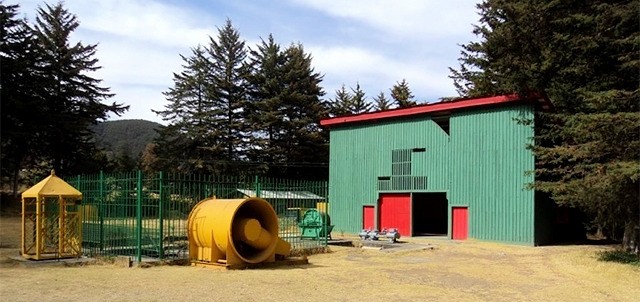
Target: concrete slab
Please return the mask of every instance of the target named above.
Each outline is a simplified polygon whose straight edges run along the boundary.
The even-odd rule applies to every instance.
[[[331,239],[333,240],[328,240],[327,243],[328,245],[343,246],[354,246],[354,241],[350,239]]]
[[[394,252],[407,251],[420,250],[435,249],[437,246],[427,243],[418,243],[398,242],[392,243],[388,241],[377,241],[363,240],[358,243],[354,242],[354,247],[359,245],[362,249],[377,250],[384,252]]]
[[[13,256],[9,258],[17,265],[30,268],[58,266],[76,266],[95,263],[97,260],[93,258],[84,257],[76,258],[54,259],[44,260],[34,260],[26,259],[21,256]]]

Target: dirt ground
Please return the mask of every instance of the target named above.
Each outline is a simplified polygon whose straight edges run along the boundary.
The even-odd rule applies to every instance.
[[[474,241],[454,242],[443,239],[409,239],[410,244],[435,244],[435,249],[404,250],[400,249],[376,250],[331,246],[331,253],[308,256],[310,265],[287,267],[229,271],[218,269],[183,266],[162,266],[123,268],[107,264],[70,267],[58,267],[22,266],[8,260],[9,256],[17,255],[20,236],[20,219],[15,217],[0,217],[0,301],[281,301],[640,301],[640,267],[596,261],[597,251],[613,248],[609,246],[573,246],[527,247]]]

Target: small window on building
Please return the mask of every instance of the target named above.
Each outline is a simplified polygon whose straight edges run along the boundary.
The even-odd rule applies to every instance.
[[[398,149],[392,151],[392,175],[411,175],[411,157],[412,149]]]
[[[450,135],[450,130],[449,132],[450,124],[450,114],[446,114],[444,115],[433,116],[432,119],[447,135]]]

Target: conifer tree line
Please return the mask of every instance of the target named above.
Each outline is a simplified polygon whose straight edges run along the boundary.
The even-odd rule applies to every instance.
[[[155,111],[169,124],[162,129],[147,162],[143,163],[148,169],[175,171],[186,173],[203,173],[221,175],[266,175],[283,177],[326,178],[328,167],[328,140],[325,132],[320,130],[319,121],[328,115],[323,98],[324,92],[321,86],[322,76],[313,69],[311,55],[306,52],[301,44],[291,44],[283,48],[271,35],[253,48],[248,47],[241,38],[238,31],[228,19],[224,25],[218,29],[218,36],[209,38],[208,44],[194,47],[190,55],[181,57],[184,63],[182,71],[174,73],[174,85],[164,92],[167,102],[164,109]]]
[[[108,87],[101,86],[101,80],[92,77],[91,72],[100,69],[96,56],[96,46],[70,42],[70,34],[79,27],[79,21],[59,3],[54,5],[45,4],[39,8],[33,24],[19,17],[19,6],[0,3],[0,77],[1,107],[0,112],[2,185],[6,188],[8,183],[15,194],[21,179],[38,179],[54,169],[58,175],[69,175],[82,172],[99,171],[107,161],[95,146],[90,126],[107,118],[109,114],[121,114],[129,107],[116,103],[106,104],[106,100],[113,96]]]
[[[406,79],[402,79],[394,84],[389,90],[391,99],[388,98],[384,91],[381,91],[369,101],[365,92],[361,89],[359,81],[354,87],[348,89],[344,84],[335,91],[335,97],[329,100],[330,112],[330,116],[336,116],[357,114],[375,111],[380,111],[398,108],[406,108],[418,105]]]
[[[149,172],[158,171],[223,174],[255,174],[288,177],[327,178],[328,168],[328,134],[319,127],[319,119],[338,115],[351,114],[411,105],[413,96],[405,80],[390,88],[390,101],[382,92],[370,101],[359,86],[345,93],[344,98],[326,99],[321,83],[323,76],[312,67],[312,57],[301,44],[281,45],[270,35],[258,45],[248,47],[229,20],[218,31],[218,36],[209,38],[209,44],[195,46],[189,55],[182,56],[183,69],[174,73],[174,85],[164,92],[168,104],[156,113],[168,123],[160,132],[160,138],[148,147],[137,165],[127,158],[126,167],[138,166]],[[119,164],[96,147],[91,126],[105,120],[110,115],[120,115],[128,109],[124,104],[105,102],[115,95],[91,74],[101,68],[96,57],[97,46],[71,41],[70,36],[80,25],[80,21],[59,2],[53,5],[44,4],[38,8],[34,23],[20,17],[20,6],[0,1],[2,86],[1,128],[2,132],[1,168],[3,187],[9,182],[15,193],[21,181],[31,182],[45,176],[54,168],[59,176],[115,170]]]
[[[589,227],[600,230],[609,238],[622,239],[626,247],[637,250],[640,237],[640,96],[639,90],[640,60],[638,49],[640,38],[639,23],[640,0],[608,1],[485,0],[478,5],[481,19],[474,32],[481,40],[463,45],[459,68],[453,69],[451,76],[462,96],[475,96],[518,92],[525,95],[531,92],[546,92],[555,107],[554,111],[540,113],[535,119],[537,129],[533,146],[537,162],[535,170],[536,180],[532,187],[539,194],[547,194],[559,204],[580,209],[587,215]]]
[[[312,58],[301,44],[291,44],[284,47],[276,41],[272,34],[255,46],[247,46],[230,20],[227,20],[214,37],[210,37],[207,45],[199,45],[191,49],[190,55],[181,57],[183,62],[182,71],[174,73],[174,84],[164,93],[167,101],[164,110],[154,111],[169,124],[160,131],[160,137],[144,156],[143,166],[149,170],[158,170],[229,175],[244,174],[327,179],[328,175],[328,134],[319,127],[320,119],[334,116],[356,114],[377,110],[391,109],[393,105],[382,92],[374,103],[370,102],[359,84],[348,91],[344,85],[337,91],[334,99],[323,100],[325,93],[320,85],[324,77],[312,67]],[[390,89],[391,95],[397,107],[408,107],[416,104],[407,82],[403,80]]]

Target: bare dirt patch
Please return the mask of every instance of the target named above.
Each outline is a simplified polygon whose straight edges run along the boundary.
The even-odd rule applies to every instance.
[[[73,267],[24,267],[0,263],[0,298],[9,301],[32,301],[36,300],[59,301],[175,301],[194,300],[217,301],[501,301],[637,301],[640,296],[640,269],[633,266],[597,261],[597,251],[612,248],[604,246],[577,246],[527,247],[471,241],[455,242],[439,239],[410,239],[413,244],[434,244],[437,249],[383,251],[331,246],[331,253],[308,256],[311,265],[234,271],[184,266],[162,266],[123,268],[108,264]],[[20,240],[20,219],[15,217],[0,217],[0,260],[17,254]]]

